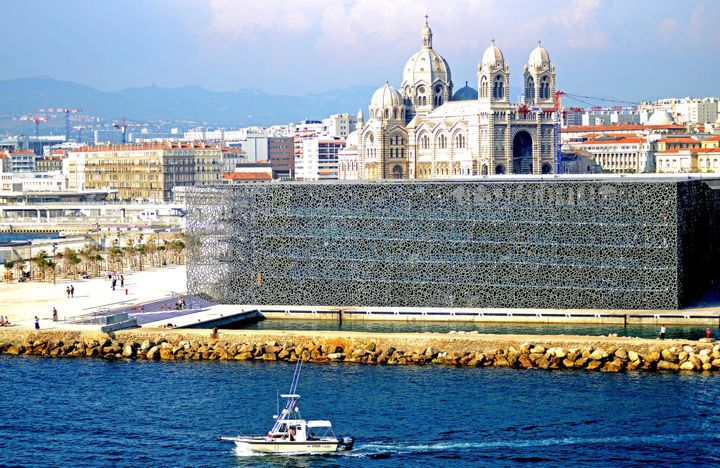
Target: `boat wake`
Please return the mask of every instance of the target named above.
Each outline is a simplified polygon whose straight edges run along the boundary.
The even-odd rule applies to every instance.
[[[383,457],[406,454],[428,454],[452,451],[458,452],[504,448],[508,449],[537,447],[605,444],[624,445],[677,443],[705,439],[709,442],[720,440],[720,435],[698,434],[675,434],[671,435],[623,436],[591,437],[574,437],[539,439],[517,440],[507,440],[467,442],[457,441],[430,443],[384,442],[357,444],[353,451],[341,453],[343,456],[368,458]]]

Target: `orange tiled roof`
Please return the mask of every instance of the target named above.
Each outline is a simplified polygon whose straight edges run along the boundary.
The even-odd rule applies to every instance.
[[[584,145],[605,145],[628,144],[635,144],[644,143],[647,141],[643,138],[636,137],[623,137],[615,139],[601,140],[589,140],[582,143]]]
[[[32,151],[28,150],[25,150],[21,151],[13,151],[9,154],[13,155],[17,154],[18,155],[32,155],[36,154]]]
[[[677,154],[682,152],[693,153],[720,153],[720,148],[676,148],[662,151],[658,151],[657,154]]]
[[[699,144],[701,142],[700,141],[690,137],[666,137],[659,140],[660,142],[673,143],[695,143]]]
[[[228,180],[268,180],[272,179],[272,174],[269,172],[228,172],[222,174],[223,179]]]

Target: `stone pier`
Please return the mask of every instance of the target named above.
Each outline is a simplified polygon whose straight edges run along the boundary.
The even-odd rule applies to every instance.
[[[713,372],[720,371],[720,345],[704,340],[658,340],[618,337],[459,334],[272,331],[244,330],[214,332],[210,330],[176,330],[170,331],[141,329],[105,334],[95,332],[7,330],[0,331],[0,354],[174,361],[181,360],[256,361],[293,361],[352,363],[370,365],[435,365],[477,367],[537,368],[552,370],[581,370],[613,372],[628,371]]]

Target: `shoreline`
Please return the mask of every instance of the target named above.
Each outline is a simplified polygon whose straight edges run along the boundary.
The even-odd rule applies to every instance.
[[[106,334],[94,331],[32,330],[13,330],[0,330],[0,354],[63,357],[170,361],[183,360],[205,360],[238,361],[249,360],[294,362],[298,359],[318,363],[334,362],[373,365],[438,365],[458,367],[506,367],[520,369],[534,368],[615,372],[627,371],[720,372],[720,344],[705,341],[644,339],[640,338],[554,335],[508,335],[350,332],[318,331],[222,330],[213,338],[210,330],[133,329]]]

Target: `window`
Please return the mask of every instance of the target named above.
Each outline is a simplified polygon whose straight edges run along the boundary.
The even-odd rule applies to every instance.
[[[487,77],[482,76],[480,83],[480,95],[483,99],[488,97],[488,86]]]
[[[464,148],[465,146],[465,138],[462,134],[458,134],[455,138],[455,147],[458,148]]]
[[[525,92],[525,96],[527,101],[532,101],[535,97],[534,80],[532,77],[528,77],[526,84]]]
[[[503,99],[504,93],[504,89],[503,80],[501,75],[499,75],[495,78],[495,82],[493,88],[493,98],[498,99]]]
[[[541,79],[540,90],[540,98],[543,99],[548,99],[550,96],[550,86],[549,79],[546,75]]]
[[[447,137],[444,135],[440,135],[438,139],[437,140],[437,147],[443,149],[447,147]]]

